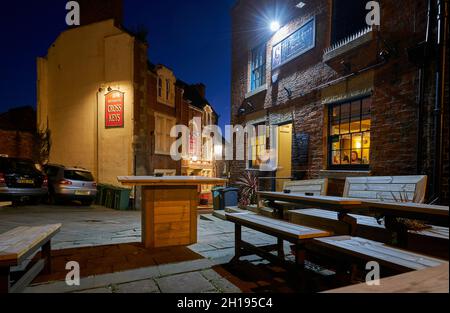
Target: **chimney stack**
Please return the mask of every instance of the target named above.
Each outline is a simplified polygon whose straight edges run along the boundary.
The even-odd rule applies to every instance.
[[[116,24],[119,25],[123,24],[123,0],[78,0],[80,7],[80,20],[81,26],[90,24],[110,19],[114,19]]]

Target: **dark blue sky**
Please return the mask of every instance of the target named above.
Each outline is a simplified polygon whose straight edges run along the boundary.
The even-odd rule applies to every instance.
[[[231,39],[230,10],[235,0],[125,0],[125,26],[132,29],[138,25],[145,25],[149,32],[149,58],[154,63],[162,63],[173,69],[177,77],[189,83],[204,82],[207,87],[207,96],[220,115],[220,124],[224,125],[230,121],[230,75]],[[65,29],[65,0],[46,0],[42,1],[26,0],[24,1],[3,1],[0,7],[0,37],[2,41],[0,48],[0,112],[16,106],[36,105],[36,71],[35,58],[46,54],[48,48],[60,32]]]

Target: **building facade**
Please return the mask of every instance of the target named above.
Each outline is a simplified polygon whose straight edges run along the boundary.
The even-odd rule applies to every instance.
[[[170,154],[170,148],[175,140],[170,133],[174,125],[188,125],[194,109],[206,116],[207,112],[214,112],[204,93],[197,99],[191,90],[201,85],[180,84],[172,70],[164,65],[153,65],[148,61],[147,52],[148,47],[144,38],[123,28],[116,4],[120,5],[122,1],[111,1],[111,6],[101,7],[102,11],[98,16],[100,20],[95,20],[95,14],[86,14],[89,18],[86,23],[78,27],[68,29],[59,36],[49,49],[47,56],[38,59],[38,96],[37,117],[39,129],[50,129],[52,144],[50,155],[50,163],[54,163],[85,168],[92,171],[98,182],[118,185],[117,177],[131,175],[151,175],[155,174],[174,175],[190,174],[184,167],[182,161],[174,161]],[[216,123],[217,119],[215,114],[211,120],[202,119],[202,123]],[[109,17],[106,11],[108,7],[111,11]],[[84,13],[88,6],[82,7]]]
[[[283,0],[239,0],[232,11],[232,124],[249,125],[278,125],[277,143],[278,159],[272,170],[263,172],[258,157],[261,150],[269,146],[268,131],[258,133],[255,140],[247,140],[248,152],[246,161],[231,162],[231,176],[236,178],[244,170],[254,171],[258,176],[276,178],[269,188],[281,189],[283,178],[303,179],[325,177],[330,178],[330,194],[341,196],[345,177],[351,176],[424,174],[429,176],[429,199],[448,204],[448,78],[448,70],[438,59],[437,55],[423,54],[425,45],[429,51],[439,48],[433,46],[438,37],[435,10],[430,11],[430,26],[427,31],[427,0],[402,1],[380,1],[381,25],[368,26],[366,18],[370,11],[366,9],[367,1],[323,0]],[[436,111],[435,74],[439,69],[444,75],[444,91],[441,95],[440,111]],[[442,122],[436,129],[435,111]],[[437,139],[436,131],[442,135]],[[430,42],[424,44],[426,37]],[[448,61],[448,54],[443,59]]]

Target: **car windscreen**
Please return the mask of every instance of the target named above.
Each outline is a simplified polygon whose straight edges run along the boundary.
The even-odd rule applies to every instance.
[[[34,163],[30,161],[25,160],[13,159],[3,159],[0,163],[0,169],[5,172],[7,173],[26,174],[34,174],[38,172],[40,172],[39,171]]]
[[[86,171],[74,170],[65,170],[64,173],[64,178],[69,180],[82,181],[94,181],[94,179],[91,173]]]

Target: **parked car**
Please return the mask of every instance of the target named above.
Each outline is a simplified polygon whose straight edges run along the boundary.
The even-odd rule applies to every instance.
[[[49,183],[49,202],[55,204],[64,201],[80,201],[83,205],[90,206],[96,198],[97,192],[97,185],[91,172],[85,169],[79,168],[72,168],[61,165],[50,164],[50,165],[45,166],[45,171],[48,177]]]
[[[13,158],[4,156],[0,156],[0,201],[11,201],[15,205],[19,203],[28,201],[34,204],[40,203],[42,199],[46,197],[48,193],[48,183],[47,176],[41,171],[36,163],[30,160],[17,158]]]

